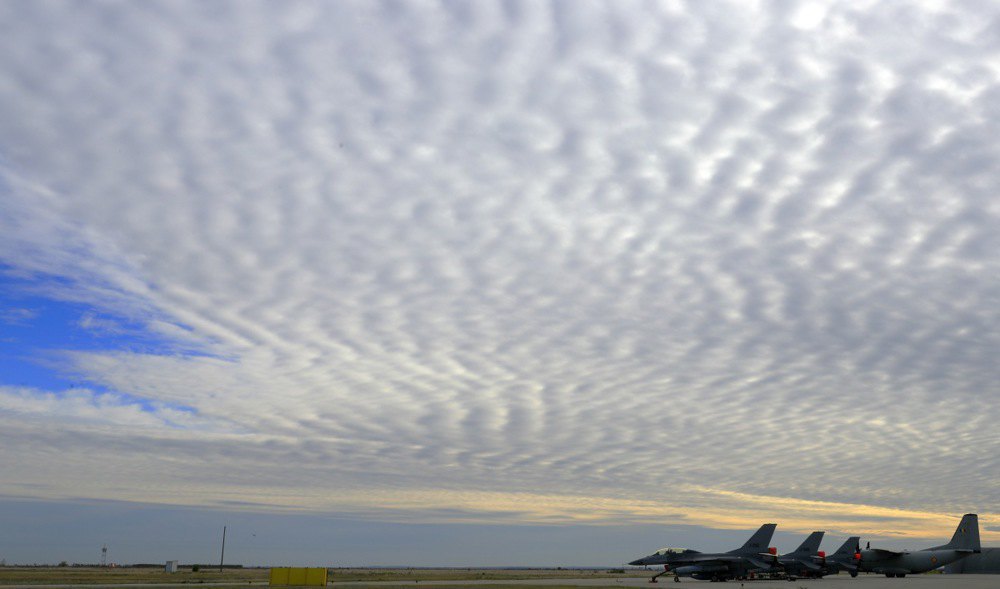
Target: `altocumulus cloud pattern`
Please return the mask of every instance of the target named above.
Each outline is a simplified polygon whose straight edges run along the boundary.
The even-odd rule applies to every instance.
[[[771,513],[788,529],[839,518],[859,532],[893,516],[902,532],[947,529],[953,512],[998,512],[1000,339],[1000,7],[983,3],[779,2],[60,3],[0,3],[0,255],[9,285],[90,308],[80,327],[132,325],[168,344],[155,351],[114,344],[90,350],[54,342],[43,361],[88,385],[57,391],[0,378],[1,493],[334,511],[405,521],[668,521],[749,528]],[[4,310],[7,323],[35,321],[28,308]]]

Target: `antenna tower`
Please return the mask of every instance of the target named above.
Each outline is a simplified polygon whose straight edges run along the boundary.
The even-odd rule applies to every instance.
[[[107,554],[108,548],[106,544],[105,543],[102,547],[101,552],[101,566],[106,568],[107,564]]]

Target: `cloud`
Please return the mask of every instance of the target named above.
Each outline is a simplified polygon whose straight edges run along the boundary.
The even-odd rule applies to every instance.
[[[15,325],[19,326],[28,324],[39,315],[36,310],[28,308],[10,307],[4,309],[0,309],[0,322],[9,325]]]
[[[43,486],[42,494],[203,503],[214,499],[334,509],[332,495],[356,498],[352,508],[378,511],[379,499],[398,498],[398,510],[442,510],[463,492],[479,498],[460,507],[490,513],[511,494],[554,497],[540,515],[525,500],[509,510],[512,518],[586,518],[593,501],[614,506],[596,513],[645,513],[643,505],[663,503],[663,514],[709,514],[750,497],[827,502],[861,514],[869,506],[932,514],[992,509],[997,500],[994,392],[997,380],[1000,212],[995,197],[997,73],[989,67],[991,8],[791,5],[791,10],[744,5],[587,7],[570,11],[558,3],[450,5],[172,4],[67,7],[8,3],[0,50],[7,78],[0,86],[0,259],[50,297],[87,303],[110,322],[121,316],[179,344],[175,351],[153,354],[117,349],[64,353],[65,367],[113,396],[5,389],[4,398],[30,419],[0,416],[9,479]],[[118,458],[103,481],[80,482],[101,452]]]
[[[77,326],[83,329],[109,335],[119,334],[123,332],[123,327],[117,321],[99,316],[92,312],[85,312],[77,322]]]

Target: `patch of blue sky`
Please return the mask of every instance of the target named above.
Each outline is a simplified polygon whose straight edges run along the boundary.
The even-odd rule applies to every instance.
[[[196,415],[197,411],[194,407],[171,403],[135,395],[119,390],[111,392],[104,387],[98,386],[88,386],[87,388],[100,394],[114,394],[117,404],[123,406],[136,406],[145,412],[150,413],[160,414],[165,410],[187,413]]]
[[[109,393],[108,389],[76,372],[69,365],[65,352],[80,351],[110,352],[123,351],[146,354],[178,354],[178,344],[146,328],[146,324],[133,317],[115,316],[82,303],[42,296],[37,293],[36,283],[0,273],[0,385],[31,388],[59,394],[82,386],[98,393]],[[155,401],[123,391],[114,391],[123,403],[134,404],[149,412],[155,412],[166,407],[178,411],[194,412],[193,408]],[[185,351],[185,355],[205,355],[201,353]]]

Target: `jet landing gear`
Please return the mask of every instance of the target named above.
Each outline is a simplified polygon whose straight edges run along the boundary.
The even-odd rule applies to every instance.
[[[658,583],[657,578],[670,572],[669,565],[664,565],[664,570],[656,574],[650,578],[649,583]],[[679,576],[675,575],[674,580],[676,582],[680,582]]]

